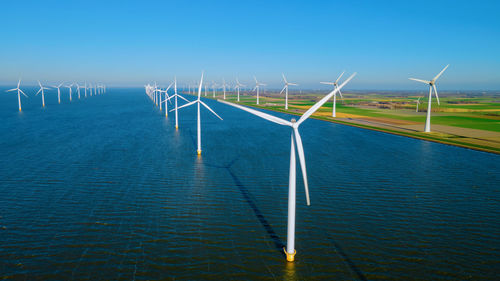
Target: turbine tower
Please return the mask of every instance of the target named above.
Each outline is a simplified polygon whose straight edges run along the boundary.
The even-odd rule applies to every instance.
[[[256,91],[257,95],[257,97],[256,104],[259,105],[259,92],[260,86],[264,86],[267,84],[259,83],[257,80],[255,76],[254,77],[254,78],[256,85],[253,90],[254,91]]]
[[[292,262],[294,259],[296,252],[294,242],[295,244],[295,225],[296,203],[296,158],[295,154],[297,148],[303,179],[307,205],[310,205],[305,158],[301,137],[298,130],[300,124],[316,111],[334,95],[338,91],[354,77],[357,73],[354,73],[337,88],[324,97],[309,109],[296,121],[294,118],[289,121],[279,118],[269,114],[246,107],[228,102],[219,100],[221,102],[243,110],[275,123],[291,127],[291,142],[290,159],[289,182],[288,207],[287,243],[285,251],[287,261]]]
[[[283,79],[285,83],[285,85],[283,89],[281,90],[280,94],[282,94],[284,90],[285,92],[285,109],[288,109],[288,86],[290,85],[294,86],[298,86],[298,84],[287,82],[287,81],[283,73],[282,75]]]
[[[21,79],[19,79],[18,83],[16,88],[12,89],[6,90],[6,92],[17,91],[18,95],[18,99],[19,111],[22,111],[21,106],[21,99],[20,94],[22,93],[25,97],[29,97],[20,89],[20,85]]]
[[[194,104],[197,104],[197,155],[201,155],[201,128],[200,109],[200,105],[202,105],[205,107],[212,113],[220,119],[223,120],[220,116],[215,113],[211,108],[202,101],[201,100],[201,95],[203,80],[203,71],[201,77],[201,78],[198,90],[198,96],[197,100],[188,103],[180,107],[179,108],[187,107]]]
[[[319,82],[322,84],[331,85],[335,86],[334,87],[335,90],[338,86],[338,82],[342,76],[345,72],[346,71],[342,72],[335,82]],[[333,102],[332,117],[336,117],[336,94],[334,94],[333,98]],[[343,100],[343,97],[341,91],[339,90],[338,92],[342,100]]]
[[[420,79],[412,78],[408,79],[427,84],[429,85],[428,105],[426,121],[425,125],[424,132],[431,132],[430,124],[431,112],[431,105],[432,93],[434,89],[434,92],[439,106],[440,104],[439,99],[437,91],[435,84],[437,80],[449,66],[450,65],[446,65],[441,72],[436,75],[433,79],[429,81]]]

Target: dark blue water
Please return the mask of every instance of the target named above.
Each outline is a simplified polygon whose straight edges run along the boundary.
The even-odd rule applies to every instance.
[[[41,109],[41,97],[23,98],[23,113],[17,112],[17,95],[0,92],[0,277],[21,280],[45,279],[136,280],[336,280],[410,279],[421,280],[449,279],[494,280],[500,273],[500,157],[496,155],[309,119],[300,127],[305,149],[310,183],[311,207],[306,207],[300,171],[298,181],[296,263],[286,263],[282,248],[286,242],[286,226],[290,130],[211,100],[205,101],[225,120],[221,120],[202,110],[202,158],[196,157],[196,107],[179,110],[179,131],[175,131],[173,114],[166,118],[140,89],[109,89],[107,94],[69,101],[65,90],[62,104],[57,104],[57,94],[53,91],[46,96],[46,107]]]

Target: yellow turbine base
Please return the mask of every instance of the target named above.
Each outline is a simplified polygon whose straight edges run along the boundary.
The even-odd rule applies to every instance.
[[[283,248],[284,252],[286,256],[287,261],[289,262],[293,262],[294,260],[294,258],[296,254],[296,250],[295,249],[293,254],[289,254],[286,250],[284,246]]]
[[[197,150],[197,154],[200,155],[201,155],[201,150]]]
[[[178,130],[178,126],[177,125],[175,126],[176,130]]]

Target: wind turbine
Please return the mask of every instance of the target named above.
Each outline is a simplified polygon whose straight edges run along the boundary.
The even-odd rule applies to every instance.
[[[176,77],[174,77],[174,95],[170,96],[169,99],[176,98],[174,99],[175,109],[174,107],[175,113],[175,125],[176,131],[178,128],[178,101],[177,99],[178,97],[186,101],[186,102],[190,102],[187,99],[182,96],[178,94],[177,89]]]
[[[227,85],[224,78],[223,79],[223,85],[222,83],[223,91],[223,98],[225,101],[226,97],[226,87]]]
[[[237,100],[239,103],[240,99],[240,90],[241,86],[246,86],[242,84],[241,84],[238,79],[237,77],[236,79],[236,84],[235,88],[237,89]]]
[[[72,100],[72,86],[75,84],[71,84],[68,86],[64,86],[67,88],[69,88],[69,98],[71,102]]]
[[[204,106],[212,113],[220,119],[223,120],[220,116],[215,113],[211,108],[202,101],[201,100],[201,95],[203,79],[203,71],[202,73],[201,78],[198,90],[198,96],[197,100],[188,103],[180,107],[179,108],[187,107],[194,104],[197,104],[197,154],[201,156],[201,131],[200,108],[200,104]]]
[[[60,87],[65,83],[63,82],[57,86],[53,86],[53,88],[56,88],[58,92],[58,103],[60,104],[61,101],[60,96]]]
[[[345,72],[346,71],[342,72],[335,82],[319,82],[322,84],[333,85],[335,90],[338,86],[338,82],[342,76]],[[336,117],[336,93],[333,97],[333,104],[332,117]],[[338,91],[339,94],[343,101],[343,97],[341,91]]]
[[[416,108],[416,112],[418,112],[418,110],[420,102],[421,97],[418,98],[416,104],[417,102]]]
[[[280,94],[282,94],[284,90],[285,92],[285,109],[288,109],[288,87],[289,85],[298,86],[298,84],[292,83],[287,82],[286,78],[285,78],[284,74],[282,74],[285,85],[283,89],[281,90]]]
[[[12,89],[6,90],[6,92],[17,91],[18,95],[18,101],[19,107],[19,111],[21,111],[21,100],[20,96],[21,92],[25,97],[29,97],[20,89],[20,85],[21,79],[19,79],[18,83],[16,88]]]
[[[80,98],[80,85],[77,83],[76,82],[78,97],[79,100]]]
[[[85,82],[84,87],[84,97],[87,98],[87,82]]]
[[[257,80],[255,76],[254,77],[254,78],[256,85],[254,89],[252,90],[257,92],[257,99],[256,104],[259,105],[259,90],[260,86],[264,86],[267,84],[259,83]]]
[[[429,132],[431,131],[430,127],[431,109],[431,105],[432,93],[433,89],[439,106],[440,104],[439,99],[436,87],[435,85],[436,81],[449,66],[449,63],[448,65],[444,67],[442,71],[439,73],[431,80],[430,81],[412,78],[408,79],[423,83],[428,84],[430,88],[429,91],[428,101],[428,105],[426,121],[424,132]]]
[[[41,85],[40,81],[38,81],[39,87],[40,85],[40,89],[35,95],[35,96],[39,94],[41,91],[42,97],[42,106],[45,107],[44,91],[45,90],[49,90],[49,88],[46,88]]]
[[[216,87],[217,85],[213,80],[212,84],[213,96],[214,99],[216,95]]]
[[[165,103],[165,117],[168,117],[168,104],[167,102],[169,99],[168,91],[173,84],[172,82],[167,88],[167,89],[163,91],[160,89],[158,90],[160,95],[160,110],[162,110],[162,108],[161,104],[164,103]],[[162,102],[161,97],[161,93],[165,93],[165,98]]]
[[[295,144],[296,144],[298,154],[303,177],[307,205],[310,205],[308,186],[305,157],[301,137],[298,130],[300,124],[316,111],[357,74],[353,73],[348,79],[305,112],[297,122],[294,117],[289,121],[279,118],[269,114],[246,107],[221,100],[218,101],[246,111],[269,121],[282,125],[289,126],[292,128],[291,137],[290,164],[289,179],[288,210],[287,243],[285,253],[289,262],[294,261],[294,257],[296,253],[295,246],[295,224],[296,202],[296,167]]]

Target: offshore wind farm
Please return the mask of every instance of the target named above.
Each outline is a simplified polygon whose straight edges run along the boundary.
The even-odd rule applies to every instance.
[[[124,280],[493,280],[498,277],[500,205],[500,76],[490,68],[498,66],[498,54],[486,64],[483,57],[493,55],[486,45],[500,45],[497,35],[500,22],[495,17],[482,18],[493,7],[466,10],[469,19],[463,22],[463,6],[436,3],[432,15],[417,13],[422,18],[456,23],[436,29],[437,44],[429,45],[405,31],[431,25],[400,17],[414,15],[404,3],[396,4],[377,15],[371,14],[372,4],[362,8],[341,2],[300,4],[285,2],[268,3],[258,8],[235,2],[238,14],[227,14],[226,2],[202,3],[152,2],[147,5],[131,2],[119,7],[105,2],[96,10],[71,2],[57,7],[9,3],[5,38],[13,38],[0,54],[7,67],[0,66],[0,271],[0,278],[7,280],[52,280],[85,279]],[[452,45],[458,30],[480,28],[484,34],[470,34],[480,45]],[[21,12],[47,14],[50,19],[35,24],[34,19],[12,25],[8,18]],[[32,37],[43,43],[57,32],[64,43],[29,47],[20,40]],[[70,33],[81,38],[97,38],[91,42],[72,42]],[[91,24],[71,20],[80,17],[93,20]],[[359,37],[374,44],[358,46]],[[206,14],[216,16],[211,22],[201,20]],[[483,48],[482,52],[464,52],[468,48]],[[332,19],[332,10],[344,11]],[[133,13],[128,22],[122,16]]]

